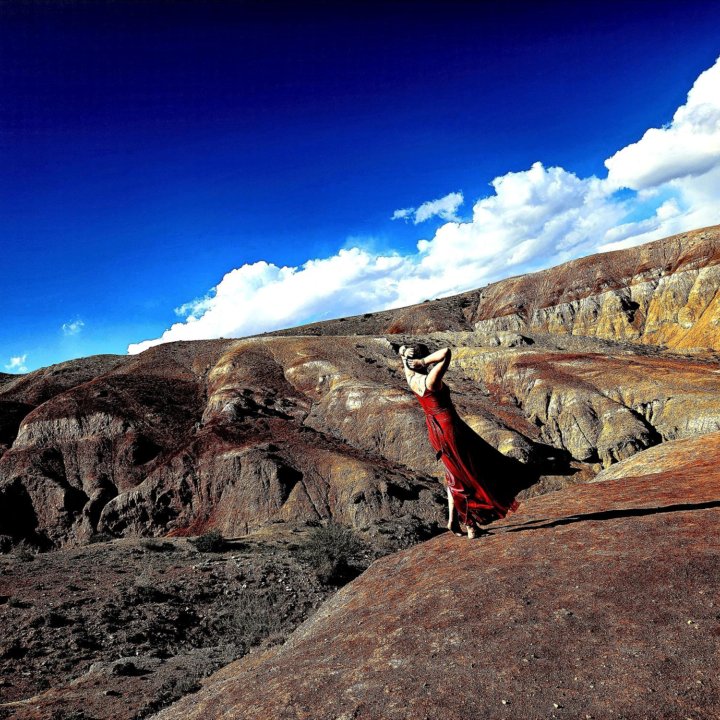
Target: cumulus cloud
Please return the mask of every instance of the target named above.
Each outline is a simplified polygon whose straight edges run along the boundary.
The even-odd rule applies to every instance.
[[[28,369],[26,365],[27,358],[27,354],[22,354],[24,355],[18,356],[10,357],[9,362],[4,365],[5,369],[10,372],[17,373],[27,373]]]
[[[182,321],[174,324],[159,337],[128,346],[132,354],[162,342],[219,337],[237,337],[326,318],[402,306],[480,286],[506,277],[547,267],[581,256],[624,247],[720,222],[720,57],[713,67],[700,75],[668,126],[648,130],[639,141],[619,150],[606,161],[607,177],[581,177],[561,167],[547,167],[538,161],[525,171],[507,173],[492,180],[490,193],[475,202],[470,219],[461,220],[455,215],[464,198],[460,191],[413,208],[397,209],[392,217],[418,223],[435,216],[446,220],[429,239],[418,240],[416,252],[407,254],[379,253],[356,247],[345,248],[331,257],[311,260],[297,267],[280,267],[264,262],[246,264],[226,274],[207,295],[175,308]]]
[[[456,221],[460,219],[456,216],[457,209],[464,203],[464,197],[462,192],[452,192],[438,199],[424,202],[417,208],[412,207],[395,210],[391,218],[394,220],[399,219],[412,220],[415,225],[435,217],[450,221]]]
[[[209,295],[186,304],[175,310],[186,316],[186,321],[173,324],[160,338],[129,346],[129,353],[139,352],[153,345],[173,340],[203,339],[251,334],[312,320],[358,313],[370,306],[392,303],[397,296],[397,278],[403,275],[403,266],[409,262],[399,255],[375,255],[358,248],[342,249],[330,258],[310,260],[299,267],[282,267],[262,261],[244,265],[227,273]]]
[[[649,129],[639,141],[621,149],[605,162],[608,172],[608,181],[616,185],[636,189],[652,188],[665,183],[702,175],[720,165],[720,61],[699,76],[688,94],[687,102],[676,111],[671,122],[666,127]]]
[[[61,327],[62,331],[65,336],[71,336],[78,335],[82,330],[85,324],[83,320],[77,319],[66,323],[63,323]]]

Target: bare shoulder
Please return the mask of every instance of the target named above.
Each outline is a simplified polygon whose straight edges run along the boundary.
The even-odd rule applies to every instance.
[[[408,382],[410,389],[415,393],[422,396],[425,390],[424,384],[419,376],[413,376]]]

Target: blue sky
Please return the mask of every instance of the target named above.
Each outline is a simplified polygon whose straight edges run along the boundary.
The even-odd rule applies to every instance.
[[[686,167],[674,166],[677,140],[705,130],[673,119],[678,108],[713,105],[699,90],[693,106],[687,93],[720,56],[720,2],[488,3],[284,3],[98,2],[12,2],[0,4],[0,203],[5,312],[0,337],[0,370],[16,372],[95,353],[137,351],[159,340],[230,336],[423,300],[610,247],[642,241],[713,218],[705,210],[717,165],[714,140]],[[651,127],[667,133],[658,140],[666,164],[656,168],[657,153],[636,145]],[[542,228],[534,227],[520,208],[542,207]],[[581,206],[593,208],[592,222],[578,220]],[[598,191],[592,178],[614,184]]]

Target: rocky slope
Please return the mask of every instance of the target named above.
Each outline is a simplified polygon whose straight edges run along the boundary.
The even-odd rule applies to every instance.
[[[337,337],[330,351],[324,339],[309,337],[264,337],[225,343],[195,372],[178,362],[179,350],[196,362],[195,347],[161,346],[47,400],[23,417],[11,448],[0,459],[3,501],[0,511],[4,533],[59,545],[85,541],[98,531],[116,536],[198,534],[212,527],[238,538],[271,522],[333,520],[377,537],[382,522],[393,521],[400,532],[423,538],[435,532],[442,517],[442,469],[426,442],[423,416],[403,384],[391,344],[384,338]],[[710,359],[679,358],[583,342],[584,353],[557,339],[540,336],[518,347],[487,347],[487,339],[473,332],[429,335],[430,343],[455,345],[454,363],[449,378],[460,414],[488,441],[487,467],[525,495],[589,478],[598,470],[659,442],[720,429],[720,364]]]
[[[720,227],[714,226],[677,235],[636,247],[584,257],[547,270],[506,279],[471,292],[410,307],[294,328],[277,334],[374,334],[399,333],[422,334],[443,330],[463,331],[476,330],[488,335],[501,331],[566,334],[636,342],[689,351],[720,350]]]
[[[549,445],[567,450],[574,458],[606,467],[647,447],[665,441],[720,430],[720,367],[717,363],[683,357],[629,352],[608,348],[603,353],[563,350],[561,342],[550,349],[538,342],[531,348],[516,349],[512,351],[462,348],[456,352],[456,366],[478,385],[492,389],[493,396],[504,398],[518,406],[529,423],[538,427],[540,438]]]
[[[326,603],[281,646],[242,658],[202,681],[203,688],[153,717],[157,720],[291,718],[319,720],[331,719],[488,718],[712,718],[720,707],[720,609],[717,581],[720,571],[720,541],[712,529],[720,519],[720,432],[703,437],[671,442],[614,465],[614,479],[572,487],[526,501],[516,515],[494,524],[489,534],[472,543],[448,533],[380,560]],[[654,472],[638,471],[645,454],[651,455]]]
[[[322,582],[301,552],[316,530],[305,528],[256,534],[252,540],[230,542],[216,552],[202,552],[185,539],[158,540],[121,539],[34,555],[27,552],[0,555],[0,719],[139,720],[198,687],[198,679],[244,655],[250,647],[277,643],[337,590],[335,583]],[[369,563],[360,556],[360,569]]]
[[[483,290],[470,318],[475,328],[483,331],[502,329],[520,331],[531,329],[547,332],[630,340],[677,349],[694,350],[720,349],[720,235],[717,226],[679,235],[638,247],[582,258],[552,269],[494,284]]]
[[[310,358],[323,352],[322,344],[309,340],[261,340],[171,344],[125,360],[107,372],[62,391],[32,409],[21,420],[11,447],[0,459],[1,486],[0,526],[7,535],[28,538],[46,546],[87,540],[97,530],[116,534],[160,535],[172,530],[182,534],[197,534],[213,526],[229,536],[241,535],[275,520],[314,520],[331,518],[361,528],[394,518],[422,533],[434,525],[442,492],[437,483],[419,471],[434,468],[430,451],[422,446],[408,450],[413,434],[390,438],[379,431],[380,414],[386,402],[398,406],[418,436],[422,421],[411,412],[411,399],[400,389],[399,376],[388,382],[390,367],[372,367],[365,352],[349,339],[334,348],[334,356],[323,362]],[[364,426],[348,424],[349,391],[373,394],[363,406]],[[393,365],[389,343],[383,343],[383,352]],[[364,440],[352,434],[362,430]],[[398,460],[407,459],[413,469]]]
[[[243,339],[170,343],[134,356],[99,356],[62,363],[21,376],[0,374],[0,553],[0,618],[0,717],[15,720],[139,720],[200,685],[200,679],[264,638],[277,643],[334,591],[298,558],[303,537],[328,521],[353,529],[366,543],[368,560],[433,537],[422,545],[379,561],[279,648],[235,661],[161,717],[439,717],[550,717],[703,718],[720,705],[717,682],[717,544],[707,528],[717,521],[720,408],[718,228],[708,228],[624,251],[594,256],[450,298]],[[442,467],[428,445],[422,412],[407,388],[394,349],[413,341],[454,348],[447,380],[460,414],[484,440],[487,479],[520,496],[522,508],[475,545],[443,533]],[[234,540],[223,555],[200,561],[185,539],[213,528]],[[269,593],[274,582],[292,590]]]
[[[198,534],[212,527],[237,538],[275,521],[337,521],[381,541],[383,523],[394,523],[398,546],[435,534],[442,524],[442,470],[427,442],[422,412],[405,385],[394,350],[400,342],[422,341],[456,348],[448,379],[461,415],[488,443],[486,463],[490,473],[523,497],[591,479],[597,471],[657,443],[720,429],[720,365],[714,352],[671,354],[651,342],[681,348],[715,348],[720,230],[709,228],[618,252],[594,256],[444,300],[247,339],[170,343],[131,357],[101,356],[63,363],[22,376],[0,376],[0,549],[23,539],[45,549],[83,543],[100,531],[118,537]],[[616,299],[626,297],[639,306],[631,311]]]

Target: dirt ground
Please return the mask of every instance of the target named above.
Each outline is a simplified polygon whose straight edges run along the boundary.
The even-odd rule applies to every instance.
[[[198,679],[255,649],[280,642],[338,588],[319,579],[297,553],[311,529],[274,526],[252,538],[229,542],[222,552],[199,552],[188,539],[119,539],[71,549],[35,554],[25,551],[0,556],[0,703],[0,718],[47,718],[53,720],[139,720],[198,687]]]

